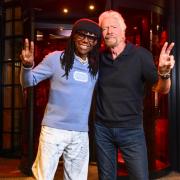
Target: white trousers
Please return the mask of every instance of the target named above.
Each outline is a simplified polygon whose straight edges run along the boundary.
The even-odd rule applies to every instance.
[[[42,126],[39,141],[38,153],[37,154],[36,159],[33,165],[32,170],[34,175],[37,180],[53,180],[58,165],[59,159],[63,155],[64,165],[64,180],[87,180],[88,169],[89,159],[89,143],[88,132],[84,132],[70,131],[52,128],[46,126]]]

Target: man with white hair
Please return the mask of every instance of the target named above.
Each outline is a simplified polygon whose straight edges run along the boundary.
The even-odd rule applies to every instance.
[[[175,43],[171,43],[168,47],[167,41],[163,46],[160,54],[158,68],[155,67],[152,55],[149,51],[142,47],[138,47],[133,44],[126,41],[125,30],[126,32],[126,25],[123,18],[120,13],[110,10],[101,14],[99,18],[99,24],[102,29],[102,33],[106,47],[106,48],[101,55],[97,95],[97,109],[95,127],[95,136],[97,151],[97,158],[99,174],[99,180],[115,180],[117,176],[117,150],[120,148],[127,168],[130,179],[135,180],[149,180],[148,170],[147,149],[144,135],[143,122],[143,98],[144,86],[147,81],[152,84],[155,91],[165,94],[169,92],[171,83],[170,76],[170,72],[174,65],[174,57],[170,53]]]

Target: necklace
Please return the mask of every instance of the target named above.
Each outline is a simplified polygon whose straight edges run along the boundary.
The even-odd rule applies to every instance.
[[[78,61],[83,64],[87,64],[88,63],[88,59],[87,56],[85,60],[80,57],[76,55],[75,55]]]

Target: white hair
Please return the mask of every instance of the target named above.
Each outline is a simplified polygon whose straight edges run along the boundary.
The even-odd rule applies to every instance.
[[[110,17],[115,18],[121,27],[123,31],[124,30],[125,32],[126,28],[126,25],[124,21],[124,19],[120,13],[116,11],[110,10],[108,11],[106,11],[102,13],[99,17],[99,25],[101,28],[102,22],[105,18],[106,18]]]

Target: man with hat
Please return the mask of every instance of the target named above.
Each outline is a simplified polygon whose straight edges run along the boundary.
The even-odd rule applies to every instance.
[[[53,180],[58,164],[60,156],[63,156],[64,166],[64,180],[86,180],[88,172],[89,152],[88,125],[88,119],[93,91],[97,78],[99,56],[99,52],[98,50],[100,46],[101,36],[101,30],[95,22],[89,19],[80,19],[74,24],[71,35],[67,43],[67,48],[63,51],[55,51],[49,54],[35,67],[33,67],[34,61],[34,43],[29,41],[28,39],[25,39],[24,48],[20,56],[22,61],[21,75],[20,75],[22,87],[27,87],[34,86],[46,79],[50,79],[50,87],[49,98],[42,122],[41,132],[40,134],[38,152],[32,168],[33,173],[36,179],[41,180]]]

